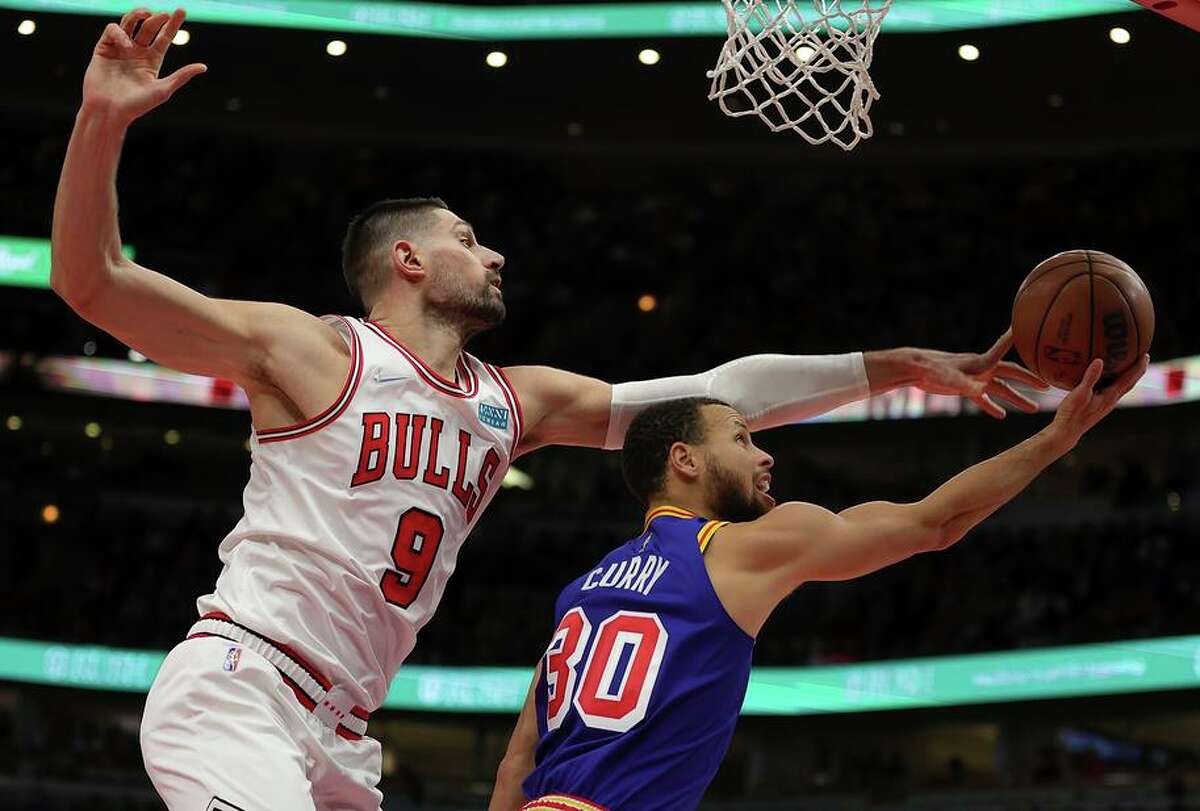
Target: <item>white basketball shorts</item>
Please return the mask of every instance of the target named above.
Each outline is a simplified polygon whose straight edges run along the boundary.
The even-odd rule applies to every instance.
[[[259,653],[233,641],[212,635],[184,640],[169,653],[149,692],[139,733],[145,767],[156,789],[171,811],[378,811],[382,795],[376,787],[381,775],[381,747],[373,738],[348,739],[303,706],[278,669]]]

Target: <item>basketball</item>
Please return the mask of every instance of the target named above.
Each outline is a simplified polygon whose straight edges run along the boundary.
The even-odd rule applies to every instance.
[[[1129,265],[1114,256],[1095,250],[1071,250],[1053,256],[1038,264],[1020,286],[1013,305],[1012,324],[1015,346],[1024,364],[1053,386],[1068,390],[1078,383],[1092,358],[1100,357],[1106,362],[1101,385],[1120,375],[1149,350],[1154,331],[1155,315],[1150,293],[1141,278]]]

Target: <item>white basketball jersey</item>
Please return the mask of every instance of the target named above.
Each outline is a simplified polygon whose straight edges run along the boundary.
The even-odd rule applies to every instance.
[[[197,600],[200,613],[220,612],[261,635],[292,648],[371,711],[382,704],[392,678],[415,644],[417,633],[433,615],[454,568],[459,549],[503,479],[521,434],[521,415],[515,392],[500,370],[463,352],[457,363],[455,381],[444,379],[372,321],[328,316],[351,346],[351,370],[338,400],[323,413],[294,426],[254,432],[250,477],[244,492],[244,516],[219,547],[224,566],[213,593]]]

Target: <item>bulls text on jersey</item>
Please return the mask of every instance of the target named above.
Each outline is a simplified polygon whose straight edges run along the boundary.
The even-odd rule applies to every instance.
[[[470,447],[479,439],[469,431],[460,428],[457,437],[457,452],[450,455],[451,465],[444,465],[441,460],[444,420],[427,414],[368,412],[362,415],[363,430],[358,464],[349,486],[356,487],[380,481],[388,472],[388,461],[392,459],[391,476],[400,481],[419,481],[431,487],[450,491],[462,506],[468,523],[473,520],[502,462],[501,456],[494,447],[488,447],[477,471],[467,471]]]

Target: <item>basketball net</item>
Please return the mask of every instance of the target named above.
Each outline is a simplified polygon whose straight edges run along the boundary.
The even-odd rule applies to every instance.
[[[713,79],[709,95],[729,117],[756,115],[773,131],[793,130],[814,146],[831,141],[848,151],[874,133],[869,115],[871,104],[880,97],[869,74],[874,42],[893,0],[722,0],[727,12],[728,36],[715,66],[707,75]]]

